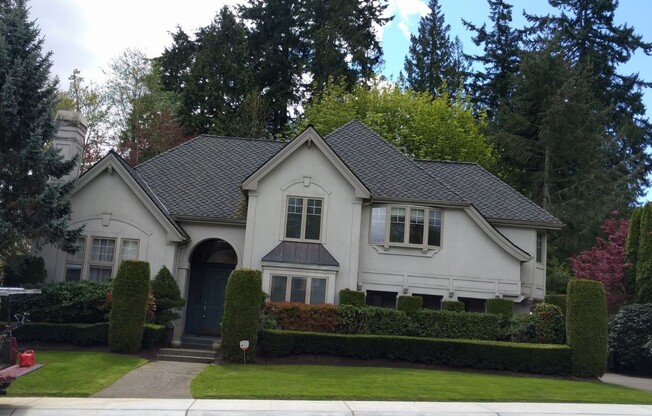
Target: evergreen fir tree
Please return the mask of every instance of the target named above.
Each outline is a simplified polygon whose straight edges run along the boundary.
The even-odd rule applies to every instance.
[[[484,51],[483,55],[472,56],[471,59],[482,64],[484,69],[473,74],[473,79],[471,88],[474,101],[486,110],[490,120],[495,115],[501,104],[510,98],[513,78],[518,71],[520,59],[519,58],[522,35],[521,31],[511,28],[512,16],[512,6],[503,0],[488,0],[490,11],[490,20],[494,25],[489,31],[484,23],[480,28],[467,21],[463,20],[464,25],[477,34],[472,38],[476,46],[482,46]]]
[[[57,84],[49,79],[51,64],[51,53],[42,54],[44,39],[39,37],[39,29],[29,18],[25,0],[1,0],[0,5],[0,260],[14,254],[27,244],[37,248],[45,244],[53,244],[74,253],[74,245],[81,229],[68,230],[71,210],[69,196],[74,184],[61,179],[73,169],[78,160],[64,161],[58,150],[51,145],[56,130],[53,115],[57,97]]]
[[[632,212],[631,217],[629,221],[628,234],[625,246],[625,260],[629,266],[626,270],[626,279],[625,283],[626,291],[630,299],[635,299],[636,295],[636,280],[639,243],[640,239],[641,219],[643,208],[635,208]]]
[[[408,86],[416,92],[428,92],[434,96],[447,92],[452,96],[459,87],[458,83],[465,79],[463,72],[464,64],[459,61],[465,59],[463,53],[458,53],[456,58],[454,48],[461,49],[461,44],[458,40],[457,45],[451,42],[449,35],[450,27],[446,22],[438,0],[430,0],[428,7],[432,12],[428,15],[421,18],[418,30],[418,36],[411,35],[411,43],[404,67]]]
[[[640,303],[652,303],[652,204],[648,203],[642,210],[640,224],[641,225],[640,232],[638,254],[638,259],[636,269],[636,279],[637,301]]]
[[[155,322],[160,325],[166,325],[171,322],[181,317],[177,310],[185,305],[185,301],[181,296],[180,290],[177,283],[167,267],[163,265],[152,282],[151,286],[151,290],[155,300],[156,305]]]

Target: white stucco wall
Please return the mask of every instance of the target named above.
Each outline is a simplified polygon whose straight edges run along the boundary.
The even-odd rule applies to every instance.
[[[313,274],[304,270],[294,270],[290,275],[303,276],[328,277],[326,302],[335,302],[337,293],[344,288],[355,288],[357,280],[357,265],[358,255],[361,200],[355,196],[353,187],[324,155],[318,147],[304,144],[261,180],[256,191],[250,191],[247,222],[247,234],[245,244],[244,267],[259,269],[263,270],[263,291],[270,293],[270,278],[272,271],[271,267],[264,268],[260,260],[284,239],[286,207],[288,196],[315,197],[323,199],[321,242],[340,264],[334,279],[335,271],[313,268]],[[274,267],[274,273],[281,274],[282,268]]]
[[[71,229],[84,225],[82,235],[86,237],[85,259],[83,265],[82,278],[87,280],[92,237],[103,237],[116,239],[113,273],[114,277],[120,261],[121,244],[123,239],[135,239],[139,241],[138,259],[148,261],[153,275],[164,265],[171,270],[175,270],[177,243],[167,240],[168,232],[141,201],[116,170],[104,170],[73,195],[72,204]],[[45,247],[40,254],[44,257],[49,280],[63,281],[65,277],[65,269],[66,253],[51,247]]]
[[[369,244],[370,215],[371,207],[367,205],[363,208],[360,249],[359,278],[362,290],[379,290],[410,294],[417,293],[443,296],[447,300],[451,293],[453,298],[466,297],[485,299],[501,296],[520,296],[520,276],[521,270],[520,261],[509,254],[487,235],[463,209],[442,209],[442,242],[439,250],[429,250],[425,253],[419,248],[397,247],[391,246],[387,249],[382,246]]]
[[[532,260],[523,263],[521,267],[522,293],[525,297],[537,300],[542,300],[545,295],[546,273],[546,265],[545,261],[547,257],[546,253],[547,247],[546,234],[545,230],[538,230],[530,228],[507,226],[497,226],[496,228],[511,241],[527,252],[532,256]],[[537,232],[542,233],[544,237],[543,254],[543,263],[536,263],[536,244]]]

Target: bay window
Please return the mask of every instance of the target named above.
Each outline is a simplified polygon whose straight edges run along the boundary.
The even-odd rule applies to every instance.
[[[372,206],[371,215],[370,240],[372,244],[439,247],[441,243],[442,214],[440,210],[431,208],[406,206]]]
[[[321,304],[326,302],[326,295],[327,279],[323,278],[298,276],[276,275],[272,275],[270,297],[270,301],[275,302],[282,302],[286,301],[293,302],[297,302],[309,304]]]

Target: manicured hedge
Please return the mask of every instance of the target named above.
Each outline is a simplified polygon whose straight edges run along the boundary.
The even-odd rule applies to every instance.
[[[583,279],[574,279],[569,282],[567,294],[568,298],[566,327],[567,333],[567,341],[572,350],[572,374],[578,377],[597,377],[602,375],[605,371],[607,359],[608,328],[608,320],[606,294],[601,282]]]
[[[123,353],[134,353],[140,349],[143,335],[150,289],[150,267],[148,262],[128,260],[122,262],[115,277],[112,298],[112,304],[109,324],[109,347],[111,351]]]
[[[301,303],[279,302],[269,302],[265,308],[265,314],[274,318],[278,328],[293,331],[324,332],[336,332],[338,321],[338,317],[336,307],[328,304],[320,305],[308,305]]]
[[[222,321],[221,348],[223,360],[238,363],[242,361],[242,352],[239,346],[241,340],[249,340],[249,346],[247,353],[249,361],[254,361],[256,356],[257,335],[259,323],[259,316],[261,304],[261,299],[263,295],[261,274],[260,270],[242,269],[232,271],[227,284],[224,308],[224,313]]]
[[[93,324],[60,324],[50,323],[30,322],[15,330],[14,333],[19,342],[19,346],[23,342],[47,342],[62,343],[85,346],[108,345],[109,322],[105,322]],[[164,336],[165,327],[160,325],[146,324],[143,334],[142,343],[142,348],[149,348],[160,344]]]
[[[561,311],[563,316],[566,316],[566,311],[567,295],[563,294],[547,294],[544,299],[545,304],[546,303],[555,305],[559,307]]]
[[[28,295],[12,296],[10,309],[14,312],[29,312],[31,320],[35,322],[68,323],[89,323],[106,322],[108,317],[104,308],[107,292],[112,291],[112,282],[102,283],[84,280],[85,281],[49,283],[42,286],[40,295]],[[6,317],[6,312],[0,316]]]
[[[513,315],[513,301],[508,299],[488,299],[486,302],[486,311],[487,313],[500,315],[508,319],[511,319]]]
[[[185,305],[185,301],[181,296],[180,290],[178,285],[171,273],[166,266],[162,266],[157,274],[151,284],[151,291],[154,297],[155,303],[154,320],[157,324],[164,325],[180,318],[180,309]]]
[[[272,330],[264,330],[261,335],[259,347],[260,353],[271,357],[298,354],[324,354],[364,359],[384,358],[458,367],[564,375],[570,371],[570,347],[555,345],[520,344],[491,341],[442,339],[392,336],[326,334]]]
[[[464,302],[460,301],[443,300],[441,308],[443,310],[458,312],[462,312],[465,311],[465,307]]]
[[[652,334],[652,304],[633,304],[622,307],[613,317],[610,323],[609,336],[609,348],[613,353],[615,369],[619,372],[635,373],[642,374],[652,374],[652,354],[649,348],[643,346],[649,341]]]
[[[507,340],[509,337],[509,321],[500,315],[490,314],[460,312],[444,311],[437,311],[422,309],[417,312],[413,318],[410,335],[425,337],[440,338],[463,339],[500,340]]]
[[[388,335],[407,335],[410,322],[410,320],[404,312],[396,309],[366,306],[364,307],[358,307],[347,305],[340,305],[337,307],[338,321],[337,333],[350,334],[365,334]]]
[[[366,306],[365,296],[365,292],[359,291],[354,291],[346,288],[339,291],[339,305]]]
[[[412,316],[422,307],[423,299],[421,296],[399,296],[398,298],[397,309],[405,312],[408,316]]]

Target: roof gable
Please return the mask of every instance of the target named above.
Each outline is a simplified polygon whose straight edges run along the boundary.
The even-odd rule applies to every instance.
[[[247,190],[256,190],[259,182],[262,179],[279,165],[292,154],[304,145],[312,146],[313,145],[317,147],[351,185],[354,189],[356,197],[365,198],[370,198],[370,193],[366,186],[330,147],[326,143],[322,137],[316,132],[312,126],[309,126],[286,146],[266,162],[242,182],[242,189]]]
[[[154,216],[167,232],[168,241],[183,241],[187,238],[187,234],[174,220],[167,209],[139,174],[125,161],[115,152],[112,149],[108,154],[77,179],[74,190],[71,195],[73,195],[93,181],[99,175],[107,169],[111,175],[117,174],[127,185],[134,193],[148,210]]]

